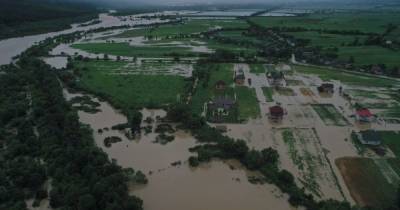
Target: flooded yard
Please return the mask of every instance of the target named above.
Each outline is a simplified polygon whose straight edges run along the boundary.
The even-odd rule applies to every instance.
[[[111,107],[110,104],[93,99],[101,104],[99,113],[92,114],[81,111],[78,112],[81,122],[90,126],[93,130],[96,144],[104,150],[110,157],[123,167],[131,167],[146,174],[149,183],[145,185],[130,185],[131,192],[144,200],[144,208],[149,210],[202,209],[212,209],[219,210],[224,209],[235,210],[248,209],[261,210],[270,205],[277,209],[286,210],[292,208],[287,201],[287,196],[282,194],[275,186],[267,184],[251,184],[248,180],[248,176],[257,176],[259,174],[245,170],[237,161],[228,161],[224,162],[215,160],[209,163],[203,164],[196,168],[192,168],[188,165],[187,161],[191,154],[188,149],[196,144],[195,139],[189,134],[182,131],[174,132],[175,140],[165,145],[158,144],[153,142],[157,135],[156,133],[142,134],[140,138],[133,140],[127,139],[124,133],[109,129],[114,125],[127,122],[126,117]],[[144,120],[148,117],[154,118],[164,116],[165,112],[161,110],[151,110],[142,110]],[[111,147],[106,147],[103,141],[106,136],[119,136],[123,141],[111,145]],[[65,90],[65,97],[69,100],[78,95],[70,94]],[[102,128],[101,134],[97,131]]]

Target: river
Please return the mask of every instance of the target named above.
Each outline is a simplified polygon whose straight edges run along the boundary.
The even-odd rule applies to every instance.
[[[153,122],[153,131],[147,135],[143,134],[139,139],[129,140],[123,133],[109,129],[114,125],[127,122],[126,117],[116,110],[108,103],[93,99],[101,104],[99,113],[91,114],[80,111],[78,113],[81,123],[89,125],[93,130],[93,135],[97,146],[101,148],[109,157],[123,167],[130,167],[143,172],[148,177],[149,183],[145,185],[129,184],[130,193],[144,199],[144,210],[184,210],[188,209],[197,210],[240,210],[244,209],[259,210],[264,210],[270,207],[279,210],[293,209],[287,201],[288,197],[272,184],[251,184],[248,180],[248,176],[259,176],[258,173],[248,171],[238,162],[233,160],[227,161],[216,160],[203,164],[196,168],[190,167],[187,161],[191,154],[188,149],[197,144],[193,136],[188,133],[179,130],[174,133],[175,140],[165,145],[158,144],[153,142],[157,135],[154,131],[157,122]],[[49,37],[103,27],[126,25],[148,24],[162,21],[160,19],[132,18],[119,18],[104,14],[99,14],[100,24],[78,27],[76,23],[71,29],[51,33],[0,40],[0,65],[11,63],[13,57],[19,54],[31,46]],[[154,110],[142,109],[144,118],[149,117],[154,118],[165,115],[164,110]],[[104,146],[104,139],[109,136],[118,136],[123,140],[109,147]],[[48,200],[44,200],[38,208],[28,207],[32,209],[48,209]],[[80,94],[71,94],[64,90],[65,96],[67,100]],[[63,63],[56,59],[47,62]],[[98,132],[99,128],[103,132]]]

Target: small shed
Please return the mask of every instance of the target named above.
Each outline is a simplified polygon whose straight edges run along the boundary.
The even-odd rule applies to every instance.
[[[284,115],[284,110],[281,106],[275,105],[277,106],[273,106],[269,108],[270,114],[270,119],[277,120],[282,119]]]
[[[245,81],[245,75],[243,74],[237,74],[234,79],[235,83],[238,85],[244,85]]]
[[[381,144],[382,140],[382,139],[378,132],[377,132],[373,130],[365,130],[367,131],[362,131],[357,134],[358,135],[358,139],[360,142],[361,143],[365,145],[377,146]]]
[[[334,84],[330,83],[324,83],[322,84],[318,87],[318,91],[321,93],[332,93],[330,94],[334,93]]]
[[[283,72],[281,71],[271,71],[266,73],[267,79],[268,79],[270,84],[274,86],[281,86],[283,81],[285,78],[285,76]]]
[[[356,110],[356,119],[361,122],[370,122],[372,121],[374,116],[373,115],[370,111],[369,109],[365,108],[361,108]]]
[[[225,90],[226,88],[226,83],[222,80],[218,80],[215,84],[215,89],[218,90]]]
[[[224,133],[228,131],[227,126],[223,125],[218,125],[215,127],[216,129],[217,130]]]

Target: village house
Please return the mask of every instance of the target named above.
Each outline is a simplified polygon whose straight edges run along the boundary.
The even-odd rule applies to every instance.
[[[224,81],[220,80],[216,82],[215,85],[215,89],[218,90],[225,90],[226,88],[226,83]]]
[[[365,131],[361,131],[358,133],[357,134],[358,140],[364,145],[376,146],[380,145],[382,141],[381,137],[378,132],[377,132],[373,130],[367,130]]]
[[[334,85],[330,83],[325,83],[321,84],[318,88],[318,91],[321,93],[326,93],[333,94],[334,92]]]
[[[374,118],[373,114],[371,113],[369,109],[365,108],[359,108],[361,109],[357,109],[356,112],[355,117],[356,115],[356,120],[360,122],[364,122],[368,123],[372,121]]]
[[[207,110],[208,108],[209,117],[211,117],[211,120],[215,122],[221,122],[224,117],[229,115],[233,107],[234,109],[235,104],[236,104],[235,100],[234,100],[229,97],[224,96],[220,96],[218,97],[217,97],[213,100],[207,104]]]
[[[373,65],[370,70],[370,71],[372,74],[381,75],[383,74],[383,69],[378,65]]]
[[[267,72],[267,76],[268,82],[269,82],[271,86],[282,86],[283,84],[283,82],[285,78],[284,73],[281,71],[270,71],[272,72]]]
[[[238,85],[244,85],[245,81],[245,75],[243,74],[237,74],[234,79],[234,82]]]
[[[283,117],[285,113],[284,114],[284,110],[281,106],[275,105],[277,106],[273,106],[269,108],[269,118],[272,120],[281,120]]]

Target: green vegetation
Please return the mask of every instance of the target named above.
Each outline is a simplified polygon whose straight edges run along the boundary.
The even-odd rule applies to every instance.
[[[125,38],[143,36],[151,38],[167,38],[177,36],[182,36],[201,33],[202,32],[206,32],[213,29],[217,27],[228,28],[247,28],[248,24],[243,20],[228,19],[224,20],[193,20],[187,21],[183,23],[179,23],[172,25],[165,25],[157,27],[146,29],[140,29],[128,30],[116,36],[118,37]]]
[[[269,87],[262,87],[263,92],[266,99],[266,102],[272,102],[274,101],[273,98],[274,91],[273,88]]]
[[[400,158],[400,133],[393,131],[380,131],[379,133],[381,136],[384,144],[388,146],[393,152],[396,156],[396,157]]]
[[[258,102],[256,94],[255,89],[248,88],[246,87],[240,86],[235,88],[235,90],[237,97],[239,109],[239,118],[245,120],[251,118],[256,118],[260,117],[260,113],[259,102]]]
[[[97,17],[96,10],[90,5],[79,3],[55,2],[48,0],[35,1],[33,0],[20,0],[16,1],[12,0],[2,0],[0,10],[0,39],[45,33],[55,31],[62,30],[70,28],[72,23],[87,21]]]
[[[366,37],[361,35],[355,36],[357,35],[342,35],[338,34],[324,33],[313,31],[305,31],[301,32],[291,32],[285,33],[295,37],[297,39],[309,39],[312,46],[319,46],[325,48],[335,47],[339,47],[344,45],[348,45],[353,43],[356,38],[360,41],[358,42],[364,42]]]
[[[346,72],[336,69],[330,69],[322,67],[306,66],[295,65],[295,70],[300,73],[313,74],[319,76],[322,80],[327,81],[334,80],[338,80],[346,84],[360,86],[386,87],[396,85],[398,83],[394,80],[381,78],[353,73]]]
[[[253,73],[260,74],[264,74],[266,71],[263,64],[252,64],[248,65],[250,66],[250,72]]]
[[[191,101],[191,105],[193,112],[199,115],[203,112],[204,104],[210,100],[218,96],[227,96],[233,98],[234,94],[233,88],[230,87],[233,82],[233,64],[218,64],[202,63],[194,67],[195,71],[193,72],[193,76],[199,78],[198,84]],[[226,86],[227,86],[225,90],[215,91],[215,84],[220,80],[225,82]]]
[[[89,61],[87,62],[78,62],[74,65],[75,69],[79,69],[79,73],[82,75],[78,84],[81,87],[93,93],[108,98],[119,107],[123,108],[136,107],[156,107],[175,102],[185,93],[185,86],[187,83],[184,78],[179,76],[163,75],[124,74],[117,74],[118,70],[129,63],[122,61],[117,62],[113,61]]]
[[[322,120],[326,125],[344,126],[348,125],[348,121],[344,118],[336,108],[334,105],[330,104],[312,104],[313,109],[314,109]]]
[[[275,91],[279,94],[285,96],[295,96],[295,93],[293,89],[288,87],[277,87],[273,90]]]
[[[380,168],[373,159],[361,158],[340,158],[335,161],[342,174],[351,194],[356,198],[357,202],[366,205],[374,206],[375,208],[384,209],[393,206],[397,198],[396,197],[397,185],[388,182]]]
[[[2,149],[0,153],[1,181],[0,186],[1,192],[0,209],[27,210],[26,199],[34,198],[36,204],[48,196],[51,209],[96,209],[103,210],[107,209],[138,210],[142,209],[142,202],[139,198],[129,195],[127,183],[130,179],[125,170],[111,161],[103,151],[95,145],[91,131],[80,124],[78,115],[64,99],[61,85],[54,71],[36,56],[43,53],[36,51],[37,46],[30,49],[20,57],[17,65],[2,66],[2,70],[7,74],[0,74],[0,85],[2,90],[0,94],[0,136]],[[45,182],[51,179],[51,189],[47,189]],[[53,43],[53,40],[47,40],[40,45],[47,45]]]
[[[295,139],[293,131],[289,129],[283,129],[282,132],[282,136],[283,140],[287,146],[290,157],[294,164],[301,170],[305,169],[304,168],[304,164],[303,161],[304,161],[302,157],[299,153],[299,152],[295,146]]]
[[[83,43],[81,44],[73,44],[71,47],[92,53],[99,54],[107,54],[119,56],[128,56],[132,57],[136,56],[151,57],[156,57],[172,55],[177,54],[183,54],[191,52],[190,48],[182,47],[155,46],[144,46],[139,47],[131,46],[127,43]]]
[[[218,158],[226,160],[231,159],[239,160],[247,169],[259,171],[263,177],[262,179],[269,183],[275,184],[282,192],[289,194],[289,203],[295,207],[304,206],[306,210],[333,209],[351,210],[352,209],[349,203],[332,200],[318,202],[314,200],[313,196],[305,192],[304,188],[298,187],[292,174],[286,170],[279,169],[278,165],[279,155],[277,151],[271,148],[267,148],[260,151],[249,149],[244,140],[235,140],[222,134],[216,129],[211,127],[205,123],[203,119],[193,114],[189,107],[182,104],[177,104],[170,107],[166,117],[172,121],[180,123],[179,127],[189,129],[198,141],[202,143],[190,149],[190,151],[197,154],[197,156],[191,156],[188,161],[192,167],[196,167],[202,162],[207,162],[213,159]]]
[[[387,23],[400,24],[400,14],[395,11],[384,11],[386,12],[378,11],[352,11],[350,12],[342,12],[322,14],[312,14],[307,16],[289,17],[252,17],[251,20],[265,27],[277,27],[300,28],[304,28],[310,30],[327,30],[350,31],[354,31],[356,30],[367,33],[384,33],[387,27]]]
[[[362,65],[385,64],[388,68],[399,66],[400,62],[398,58],[400,57],[400,51],[396,51],[389,49],[377,46],[357,46],[353,47],[340,47],[338,51],[339,58],[343,60],[349,60],[352,56],[354,59],[354,64],[359,66]]]

